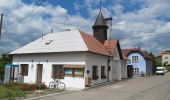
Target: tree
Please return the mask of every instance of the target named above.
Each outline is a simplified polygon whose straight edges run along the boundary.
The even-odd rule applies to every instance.
[[[170,50],[165,50],[165,52],[170,52]]]
[[[0,80],[3,80],[4,76],[5,68],[5,64],[9,64],[11,61],[9,55],[6,53],[4,53],[0,55]]]
[[[151,51],[149,54],[150,58],[151,57],[153,69],[153,73],[157,72],[156,71],[156,68],[162,66],[162,64],[161,60],[157,59],[156,58]]]
[[[157,67],[161,67],[162,65],[162,61],[158,59],[155,59],[155,66]]]

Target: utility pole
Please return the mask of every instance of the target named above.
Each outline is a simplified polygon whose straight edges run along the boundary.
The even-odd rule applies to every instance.
[[[1,37],[2,26],[3,18],[3,13],[1,14],[0,27],[0,39]]]

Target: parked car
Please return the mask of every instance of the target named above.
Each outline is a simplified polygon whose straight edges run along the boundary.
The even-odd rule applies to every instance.
[[[165,73],[165,68],[163,67],[157,67],[156,72],[157,75],[164,75]]]

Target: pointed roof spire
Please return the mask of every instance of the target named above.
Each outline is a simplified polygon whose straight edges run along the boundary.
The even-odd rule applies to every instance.
[[[100,10],[101,12],[102,5],[102,1],[100,0]]]
[[[93,27],[98,26],[104,26],[108,27],[104,18],[103,14],[102,13],[101,0],[100,1],[100,10],[95,22],[93,26]]]

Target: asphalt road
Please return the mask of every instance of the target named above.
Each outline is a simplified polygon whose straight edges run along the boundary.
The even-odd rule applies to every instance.
[[[153,76],[142,78],[131,79],[123,81],[117,83],[113,83],[109,85],[104,86],[86,90],[80,91],[59,95],[52,96],[38,99],[41,100],[170,100],[170,73],[165,74],[167,75],[161,76]]]

